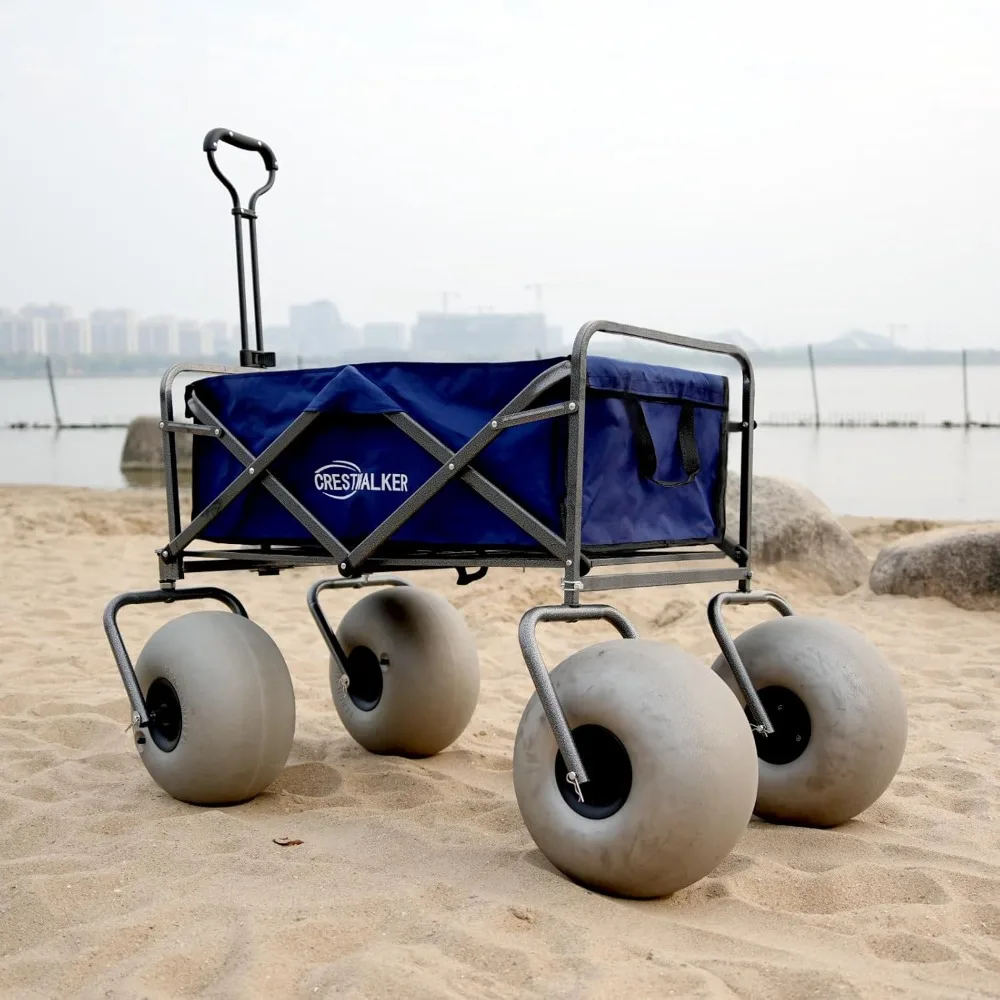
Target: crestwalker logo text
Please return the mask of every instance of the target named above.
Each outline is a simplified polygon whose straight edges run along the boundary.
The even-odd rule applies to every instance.
[[[360,492],[408,492],[408,478],[406,474],[363,471],[357,464],[344,460],[337,460],[317,469],[314,474],[314,484],[316,489],[324,495],[332,499],[345,500]]]

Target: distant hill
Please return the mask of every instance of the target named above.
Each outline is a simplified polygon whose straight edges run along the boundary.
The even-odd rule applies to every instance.
[[[739,330],[728,330],[711,335],[708,339],[737,346],[748,352],[752,352],[761,350],[760,345],[751,338],[743,333]]]
[[[890,337],[858,329],[854,329],[830,341],[816,345],[816,349],[826,352],[841,351],[855,352],[860,351],[872,351],[879,352],[904,350],[895,346]]]

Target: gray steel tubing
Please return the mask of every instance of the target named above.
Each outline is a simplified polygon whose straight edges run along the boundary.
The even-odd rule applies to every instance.
[[[563,605],[537,607],[525,612],[519,624],[518,636],[522,654],[568,771],[582,785],[589,780],[574,741],[564,712],[556,694],[536,641],[535,633],[538,622],[571,622],[590,620],[606,620],[626,639],[638,639],[638,632],[623,614],[613,607],[605,605],[588,605],[569,607]]]
[[[744,696],[757,725],[765,735],[773,735],[774,729],[751,681],[736,647],[723,622],[721,608],[727,604],[748,605],[766,603],[771,605],[783,616],[792,616],[794,612],[785,600],[775,593],[764,591],[751,592],[726,592],[715,595],[709,602],[707,611],[710,626]]]
[[[567,546],[571,563],[566,574],[566,603],[575,606],[579,600],[581,540],[582,474],[584,455],[584,429],[587,375],[587,356],[589,341],[599,332],[652,341],[692,350],[729,356],[739,364],[742,375],[740,526],[739,546],[746,553],[745,566],[750,568],[750,546],[754,408],[754,376],[752,363],[747,353],[736,345],[692,338],[650,329],[607,321],[593,321],[583,325],[578,332],[571,351],[571,374],[570,401],[577,403],[577,410],[569,415],[569,425],[566,480],[567,488],[566,504]],[[749,589],[749,576],[739,581],[740,590],[746,593]]]
[[[160,407],[161,419],[165,425],[162,431],[165,493],[168,519],[168,538],[173,538],[181,532],[178,484],[176,469],[176,449],[173,433],[166,425],[173,423],[173,383],[178,376],[185,373],[200,374],[218,374],[233,373],[246,370],[237,367],[213,364],[179,363],[166,370],[160,380]]]
[[[307,595],[307,606],[325,642],[342,674],[346,673],[344,652],[319,603],[318,594],[327,589],[356,589],[379,586],[410,586],[409,581],[399,577],[388,576],[382,577],[371,577],[367,575],[356,579],[334,578],[323,579],[312,583]]]
[[[117,623],[117,614],[125,606],[156,603],[173,603],[177,601],[208,599],[217,600],[227,605],[235,613],[248,618],[244,605],[233,595],[218,588],[207,587],[182,590],[162,590],[124,593],[112,599],[107,605],[103,614],[103,625],[123,683],[133,710],[133,726],[143,727],[149,725],[143,698],[135,672]]]

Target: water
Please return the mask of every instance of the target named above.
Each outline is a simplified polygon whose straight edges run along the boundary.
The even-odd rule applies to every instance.
[[[1000,429],[823,428],[759,427],[755,436],[755,472],[789,477],[804,483],[838,513],[938,519],[1000,519]],[[824,367],[817,370],[818,390],[823,419],[885,419],[964,422],[961,370],[956,367]],[[0,430],[0,483],[32,483],[115,488],[128,485],[118,468],[124,430],[64,431]],[[121,376],[57,381],[60,412],[64,422],[128,422],[134,415],[158,413],[158,378]],[[757,415],[759,420],[811,419],[813,410],[809,371],[804,368],[761,368],[757,370]],[[0,426],[15,421],[52,421],[52,409],[45,379],[0,379]],[[968,369],[970,408],[973,420],[1000,422],[1000,367],[975,366]],[[734,411],[739,405],[738,382],[732,385]],[[177,380],[174,399],[179,401],[185,381]]]

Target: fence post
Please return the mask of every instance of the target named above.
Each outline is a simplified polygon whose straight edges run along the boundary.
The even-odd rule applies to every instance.
[[[62,422],[59,413],[50,356],[46,355],[45,361],[48,381],[54,413],[55,425],[56,430],[62,429]]]
[[[969,428],[971,423],[970,417],[968,391],[967,366],[967,350],[963,348],[962,355],[963,397],[965,428]]]
[[[808,344],[807,347],[809,364],[811,376],[812,390],[814,406],[814,411],[815,427],[819,429],[820,423],[820,414],[814,357],[812,344]]]

